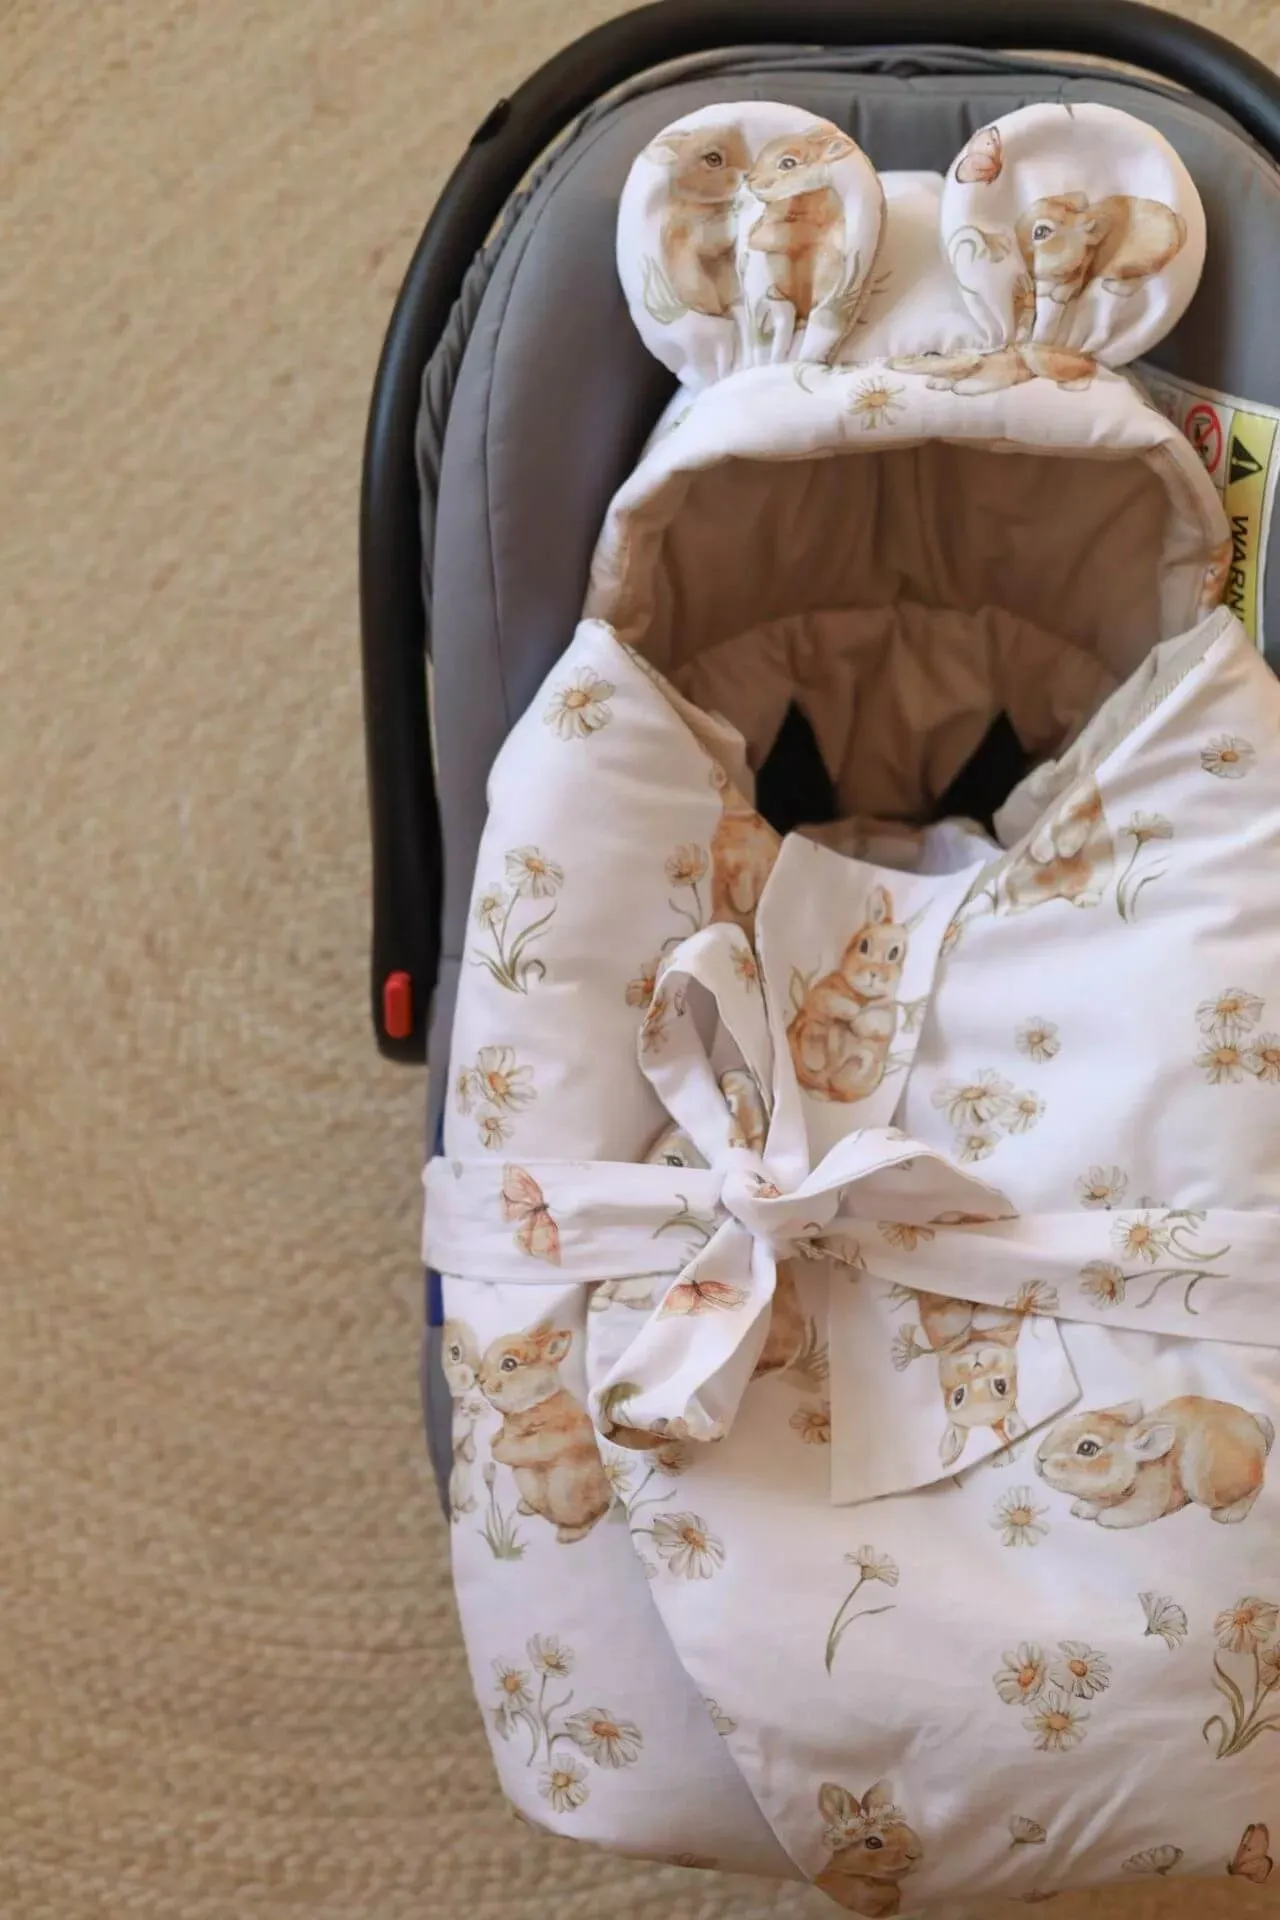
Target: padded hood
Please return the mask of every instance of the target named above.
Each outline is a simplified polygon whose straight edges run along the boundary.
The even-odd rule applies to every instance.
[[[793,700],[807,713],[844,808],[914,818],[943,792],[1001,712],[1034,756],[1059,750],[1156,643],[1188,630],[1221,599],[1230,547],[1220,502],[1194,451],[1120,367],[1160,339],[1187,307],[1204,262],[1204,217],[1191,178],[1167,141],[1142,123],[1109,107],[1028,107],[977,133],[946,174],[878,175],[847,135],[796,109],[754,103],[699,111],[652,140],[634,165],[619,211],[619,267],[637,327],[683,384],[636,469],[612,501],[596,552],[587,605],[701,704],[729,715],[759,766]]]

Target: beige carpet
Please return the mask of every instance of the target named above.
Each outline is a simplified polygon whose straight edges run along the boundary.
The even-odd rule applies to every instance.
[[[416,1406],[419,1085],[372,1054],[364,1009],[367,878],[354,592],[357,482],[365,401],[381,334],[409,250],[442,177],[491,99],[611,5],[589,0],[0,0],[0,821],[0,1914],[7,1920],[379,1920],[459,1914],[481,1920],[753,1920],[828,1911],[816,1895],[594,1857],[520,1828],[497,1797],[463,1668]],[[1265,0],[1191,10],[1280,57],[1280,13]],[[1210,1897],[1193,1891],[1176,1911],[1207,1915]]]

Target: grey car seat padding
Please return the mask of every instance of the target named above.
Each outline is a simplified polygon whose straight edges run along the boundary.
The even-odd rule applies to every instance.
[[[1259,261],[1272,257],[1280,236],[1280,174],[1250,141],[1200,102],[1126,80],[1019,72],[899,77],[831,71],[796,64],[707,75],[624,97],[589,121],[547,164],[505,230],[474,310],[457,316],[466,348],[448,394],[437,371],[430,423],[444,423],[430,555],[435,756],[444,863],[440,967],[429,1032],[431,1137],[446,1095],[449,1035],[490,767],[506,735],[567,643],[580,614],[591,553],[607,504],[635,460],[674,383],[647,351],[630,323],[613,264],[617,200],[633,157],[665,124],[697,107],[722,100],[782,98],[828,118],[851,133],[878,169],[945,169],[976,127],[1035,100],[1104,101],[1143,117],[1168,137],[1190,169],[1205,205],[1210,237],[1205,276],[1188,314],[1154,357],[1171,373],[1272,405],[1280,404],[1280,339]],[[448,1459],[448,1409],[440,1394],[429,1413],[434,1458]],[[1266,581],[1267,625],[1280,634],[1280,568]]]

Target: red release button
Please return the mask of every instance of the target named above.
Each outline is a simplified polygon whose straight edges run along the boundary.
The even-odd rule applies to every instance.
[[[410,1037],[413,1030],[413,999],[411,975],[404,971],[396,971],[386,977],[383,988],[383,1021],[386,1034],[390,1039],[401,1040]]]

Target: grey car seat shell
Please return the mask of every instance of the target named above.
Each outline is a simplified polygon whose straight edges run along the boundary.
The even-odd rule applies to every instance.
[[[448,1081],[449,1040],[489,769],[502,742],[567,642],[580,613],[592,548],[608,502],[636,459],[674,384],[634,333],[612,265],[618,196],[634,155],[662,126],[699,106],[736,99],[783,99],[830,119],[850,133],[879,169],[944,169],[975,128],[1034,100],[1102,101],[1144,118],[1173,143],[1190,169],[1205,205],[1211,248],[1201,289],[1186,316],[1154,357],[1167,373],[1268,404],[1280,406],[1280,342],[1257,266],[1280,242],[1280,176],[1272,162],[1226,114],[1191,95],[1114,72],[937,49],[924,73],[919,49],[906,57],[744,53],[649,77],[597,106],[541,166],[468,276],[451,322],[424,374],[417,447],[422,494],[423,585],[430,609],[434,756],[443,860],[439,967],[429,1025],[429,1139],[435,1139]],[[449,1464],[449,1401],[439,1365],[440,1328],[429,1326],[425,1362],[428,1434],[442,1493]],[[1264,581],[1269,633],[1280,634],[1280,568]]]

